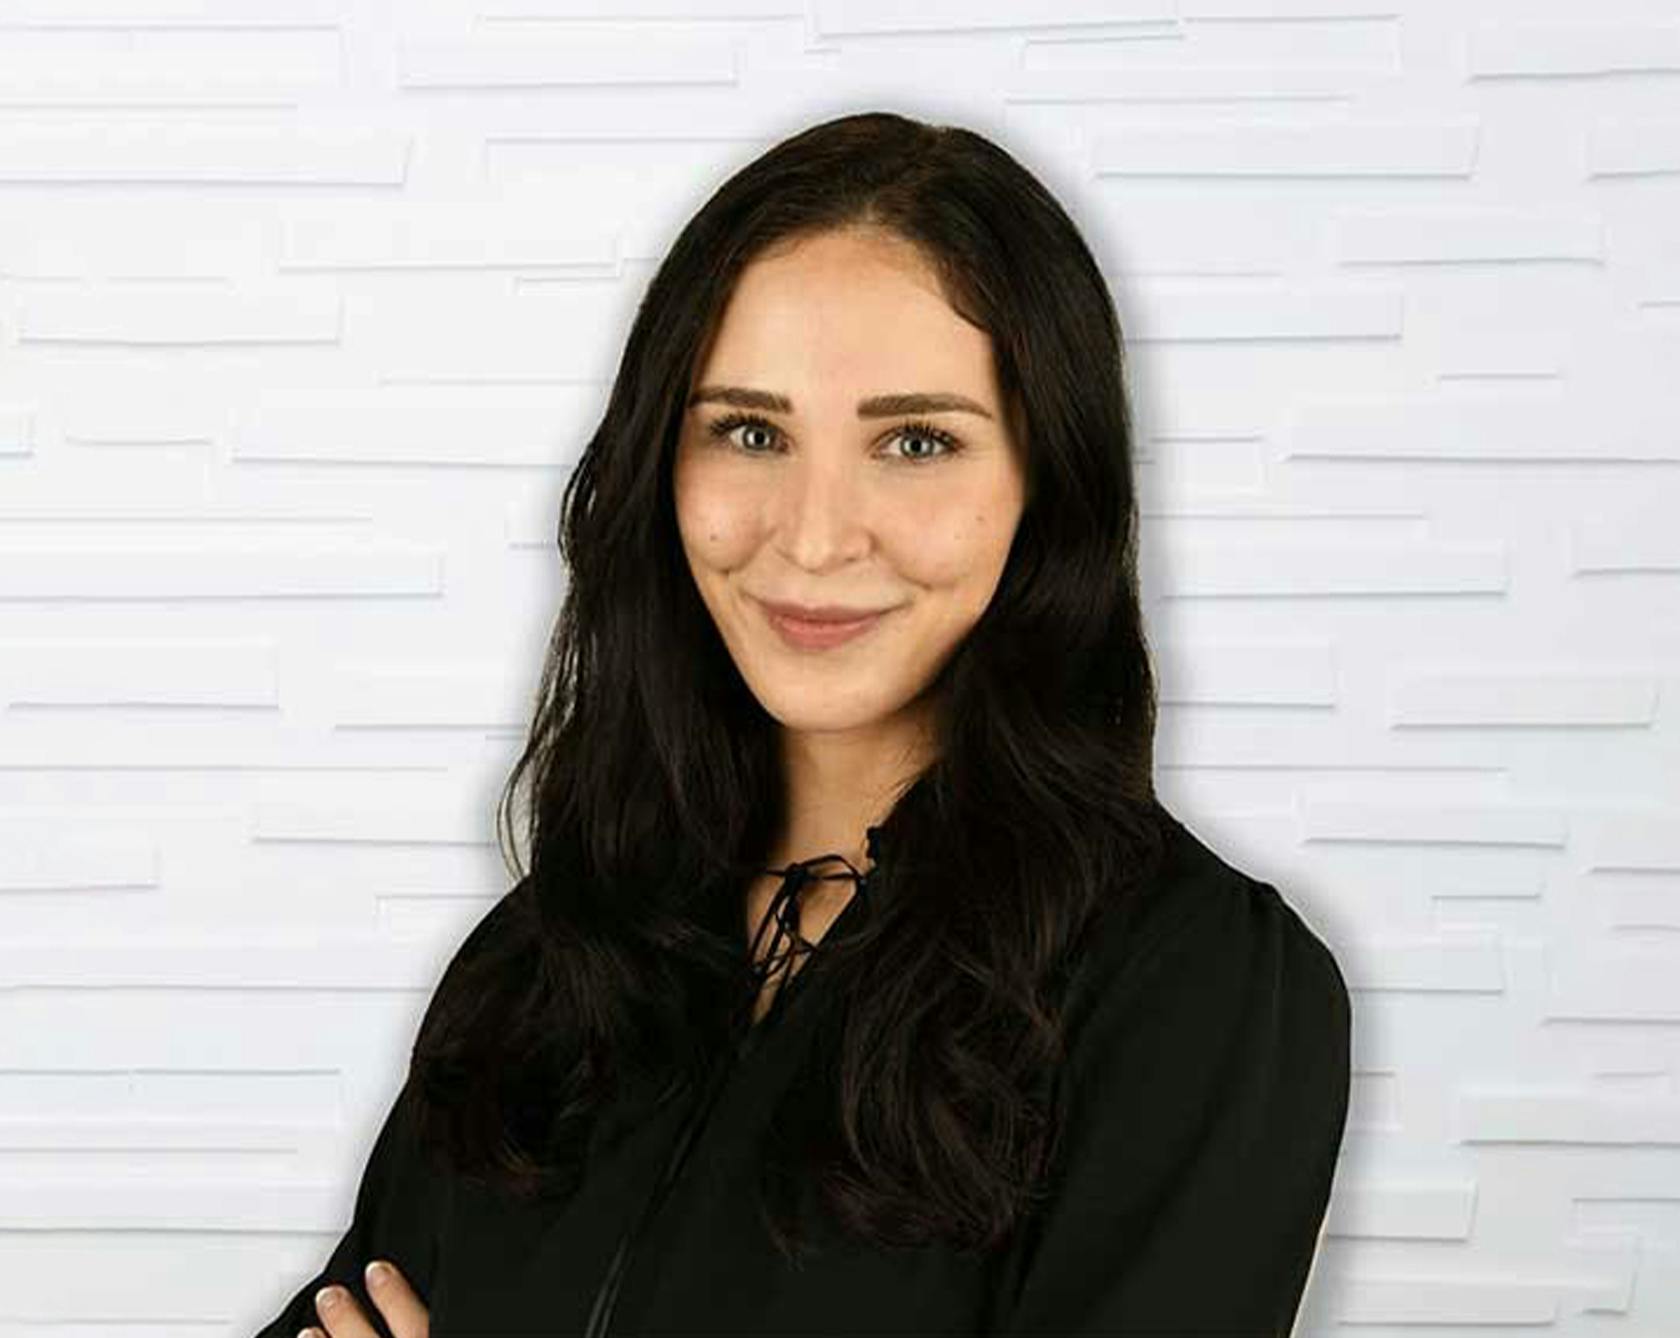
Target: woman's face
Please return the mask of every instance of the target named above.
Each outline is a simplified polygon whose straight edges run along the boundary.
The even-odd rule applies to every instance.
[[[1004,420],[988,336],[948,307],[931,272],[908,242],[878,231],[832,231],[759,259],[743,270],[692,384],[675,460],[674,494],[681,541],[698,590],[745,681],[767,711],[790,730],[839,731],[882,722],[918,699],[981,615],[995,592],[1024,504],[1024,466]],[[791,643],[777,630],[760,601],[887,611],[861,634],[822,650]],[[939,396],[926,408],[868,402],[900,396]]]

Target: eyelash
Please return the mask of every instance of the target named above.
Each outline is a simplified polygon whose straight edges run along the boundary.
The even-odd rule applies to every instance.
[[[960,442],[952,433],[921,420],[909,420],[898,426],[897,435],[915,434],[925,436],[942,444],[946,449],[937,455],[917,457],[903,457],[907,462],[913,464],[930,463],[935,460],[952,456],[963,450]],[[747,413],[730,413],[709,424],[708,432],[712,437],[722,439],[741,426],[757,426],[776,432],[775,425],[759,415]],[[742,451],[748,455],[758,455],[766,452]]]

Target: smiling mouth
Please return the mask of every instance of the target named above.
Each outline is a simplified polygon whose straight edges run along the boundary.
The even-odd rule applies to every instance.
[[[758,602],[771,612],[785,619],[805,623],[848,623],[855,622],[890,611],[890,608],[853,608],[835,605],[809,606],[759,599]]]
[[[823,650],[848,642],[870,630],[893,610],[889,608],[854,619],[843,621],[801,619],[787,616],[761,603],[761,607],[768,623],[785,643],[802,650]]]

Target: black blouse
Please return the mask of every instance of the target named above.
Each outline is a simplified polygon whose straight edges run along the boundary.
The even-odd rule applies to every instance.
[[[429,1170],[415,1141],[408,1083],[398,1092],[366,1162],[350,1224],[320,1271],[297,1290],[256,1338],[291,1338],[318,1319],[312,1297],[330,1281],[346,1285],[382,1335],[387,1332],[362,1280],[362,1266],[376,1257],[395,1262],[429,1307],[431,1338],[793,1334],[1197,1335],[1201,1338],[1288,1338],[1319,1242],[1349,1104],[1351,1007],[1345,982],[1331,951],[1273,887],[1236,871],[1176,820],[1169,820],[1168,854],[1158,881],[1120,932],[1098,932],[1068,988],[1063,1140],[1050,1202],[1000,1252],[984,1260],[937,1245],[913,1249],[868,1247],[836,1232],[796,1268],[783,1261],[756,1216],[754,1144],[814,1035],[828,996],[825,974],[804,968],[780,982],[764,1020],[739,1024],[740,1045],[709,1088],[690,1099],[601,1119],[578,1190],[562,1203],[517,1204]],[[783,927],[764,968],[779,968],[779,939],[797,934],[797,890],[820,861],[794,864],[765,917]],[[868,874],[822,941],[867,910]]]

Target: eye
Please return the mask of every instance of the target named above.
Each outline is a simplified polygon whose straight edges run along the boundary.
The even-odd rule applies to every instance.
[[[775,430],[774,426],[765,419],[757,415],[741,413],[731,413],[711,422],[708,427],[709,435],[715,438],[728,439],[738,427],[748,426],[773,434]],[[750,448],[738,447],[747,454],[754,455],[763,453]]]
[[[904,424],[899,431],[899,439],[914,439],[918,437],[935,442],[942,446],[943,450],[933,455],[914,455],[905,457],[913,460],[930,459],[956,454],[961,448],[954,435],[931,424],[917,420],[913,420]]]
[[[894,439],[926,439],[939,444],[943,449],[937,452],[902,454],[897,458],[913,463],[938,459],[957,454],[963,448],[958,439],[951,433],[921,420],[911,420],[901,425],[894,434]],[[717,439],[728,439],[738,428],[749,427],[774,436],[779,432],[773,423],[758,415],[749,413],[731,413],[714,420],[707,427],[708,435]],[[750,456],[771,453],[738,443],[735,448]]]

